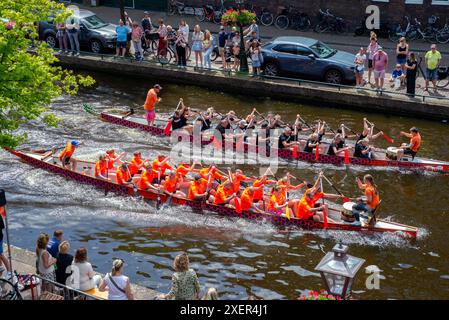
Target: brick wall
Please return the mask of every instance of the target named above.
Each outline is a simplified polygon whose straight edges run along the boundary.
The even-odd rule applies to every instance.
[[[369,5],[373,4],[379,6],[381,15],[381,22],[396,22],[401,21],[405,15],[411,16],[413,18],[418,17],[424,24],[430,15],[434,14],[440,17],[442,23],[444,24],[446,17],[449,17],[449,5],[432,5],[432,0],[423,0],[423,4],[405,4],[406,0],[389,0],[389,2],[382,2],[367,0],[255,0],[251,1],[247,0],[246,3],[254,4],[257,8],[266,7],[273,13],[277,12],[278,7],[291,5],[309,14],[311,18],[316,19],[317,15],[319,9],[330,9],[331,12],[348,20],[354,25],[358,25],[365,14],[365,8]],[[217,5],[221,2],[217,0],[186,0],[186,2],[197,7],[205,3]],[[234,4],[234,1],[225,1],[225,6]]]

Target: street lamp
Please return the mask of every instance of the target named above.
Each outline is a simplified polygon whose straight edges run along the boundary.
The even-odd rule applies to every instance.
[[[355,276],[365,261],[365,260],[347,254],[349,246],[343,245],[340,241],[339,244],[335,245],[331,252],[328,252],[315,268],[315,270],[319,271],[327,289],[328,293],[345,299],[350,294]]]
[[[240,51],[239,55],[240,65],[240,72],[249,72],[248,62],[247,59],[243,34],[243,27],[242,23],[238,22],[238,24],[240,31]],[[244,2],[244,0],[234,0],[237,5],[239,10],[242,10]]]

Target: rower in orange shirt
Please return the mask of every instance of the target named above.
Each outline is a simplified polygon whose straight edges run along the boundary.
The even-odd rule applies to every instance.
[[[160,173],[160,177],[162,177],[167,169],[172,170],[174,170],[171,165],[168,164],[168,162],[170,159],[170,158],[163,155],[159,154],[155,160],[154,160],[152,165],[152,169],[158,176]]]
[[[255,189],[253,198],[254,202],[258,202],[264,200],[264,192],[263,187],[266,185],[274,184],[277,182],[273,180],[268,180],[266,175],[263,175],[263,176],[253,182],[253,186]]]
[[[188,199],[191,200],[203,200],[207,195],[207,191],[206,193],[208,181],[204,179],[198,174],[196,174],[193,181],[190,182],[190,186],[188,192]]]
[[[238,168],[234,174],[231,174],[231,177],[232,183],[234,187],[234,192],[237,193],[240,191],[241,180],[242,181],[250,181],[255,179],[248,177],[243,174],[242,170],[239,169]]]
[[[141,173],[141,170],[144,166],[147,161],[148,160],[143,160],[141,156],[141,152],[134,152],[132,160],[129,163],[129,169],[131,176],[133,176],[138,173]]]
[[[165,179],[162,183],[163,191],[170,196],[176,195],[184,198],[186,197],[185,193],[184,193],[179,190],[181,178],[177,175],[175,171],[170,171],[167,175]]]
[[[263,187],[257,188],[252,187],[248,187],[244,189],[240,198],[240,202],[241,210],[244,211],[248,211],[252,209],[257,212],[259,213],[263,213],[263,210],[260,210],[259,205],[257,205],[254,201],[254,196],[255,192],[257,189],[261,189]]]
[[[132,182],[132,178],[129,172],[128,166],[126,163],[122,163],[120,167],[119,166],[116,173],[117,183],[119,185],[124,185],[130,187],[134,186],[133,185]]]
[[[286,200],[285,193],[282,192],[280,187],[279,186],[275,186],[268,200],[267,209],[268,212],[275,214],[282,214],[283,212],[283,208],[285,208],[288,204]]]
[[[139,180],[137,184],[138,188],[142,190],[153,189],[153,190],[157,190],[159,189],[152,185],[152,183],[156,178],[157,180],[157,174],[154,173],[151,165],[147,164],[144,169],[142,169],[141,175]]]
[[[356,181],[359,188],[364,191],[365,199],[361,198],[361,197],[357,199],[357,203],[352,208],[352,212],[356,219],[354,224],[361,225],[360,220],[360,211],[368,212],[369,220],[370,222],[373,213],[377,207],[380,201],[379,193],[378,192],[377,187],[372,176],[368,174],[363,177],[363,183],[357,176]]]
[[[152,126],[156,118],[155,107],[157,103],[161,102],[162,99],[158,97],[158,94],[162,88],[159,84],[155,84],[152,89],[148,91],[145,103],[144,102],[145,117],[147,121],[148,125]]]
[[[176,170],[176,175],[179,177],[183,177],[181,178],[185,179],[187,174],[191,172],[196,172],[199,170],[195,170],[196,163],[195,160],[191,166],[189,163],[183,163],[179,164]]]
[[[318,207],[315,207],[310,205],[314,200],[314,194],[307,190],[301,199],[295,203],[294,207],[294,211],[296,218],[305,220],[324,221],[323,215],[323,211],[327,209],[326,205],[323,204]]]
[[[230,204],[231,200],[235,198],[237,196],[234,192],[233,186],[229,181],[225,181],[225,182],[218,186],[214,195],[210,195],[209,198],[208,202],[213,204],[216,205],[226,205]]]
[[[121,164],[124,162],[120,160],[125,154],[125,152],[123,152],[119,155],[117,156],[114,149],[111,149],[106,151],[106,160],[109,171],[110,170],[114,169],[114,166],[115,162]]]
[[[213,181],[216,179],[223,181],[227,179],[214,165],[210,166],[211,167],[200,169],[199,172],[200,176],[204,179],[209,179],[209,176],[212,175],[211,181]]]
[[[410,143],[408,144],[403,144],[398,148],[397,157],[399,160],[404,155],[411,155],[413,160],[420,148],[421,144],[421,137],[419,132],[417,128],[416,127],[412,127],[409,131],[411,133],[407,133],[402,131],[401,130],[400,135],[403,136],[410,138]]]
[[[94,176],[97,178],[108,179],[108,174],[107,163],[105,159],[106,158],[104,155],[100,155],[99,158],[99,159],[96,163],[94,171]]]
[[[65,168],[71,164],[71,170],[75,171],[76,167],[76,160],[71,158],[75,151],[78,146],[84,143],[77,140],[73,140],[73,141],[67,143],[65,147],[59,156],[59,160],[61,161],[64,168]]]

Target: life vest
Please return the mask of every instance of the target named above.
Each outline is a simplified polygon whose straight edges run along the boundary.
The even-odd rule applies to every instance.
[[[59,156],[59,160],[61,161],[65,158],[70,158],[73,154],[75,152],[76,148],[77,147],[73,146],[71,142],[68,142],[66,146]]]

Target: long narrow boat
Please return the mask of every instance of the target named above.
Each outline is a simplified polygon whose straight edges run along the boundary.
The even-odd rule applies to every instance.
[[[31,165],[82,183],[113,192],[131,195],[139,195],[148,200],[157,200],[158,196],[157,192],[145,190],[140,190],[127,186],[119,185],[111,180],[115,179],[111,173],[108,180],[100,179],[93,176],[93,172],[95,163],[82,160],[77,160],[77,170],[73,171],[67,168],[62,167],[59,161],[52,151],[38,151],[24,150],[18,151],[7,148],[4,148],[11,153]],[[224,216],[233,216],[250,220],[268,221],[278,226],[293,227],[298,227],[306,229],[325,229],[325,223],[293,218],[289,219],[287,217],[265,213],[262,214],[250,211],[245,211],[241,213],[237,213],[234,209],[228,207],[215,205],[200,201],[194,201],[182,198],[173,197],[171,202],[175,205],[192,207],[193,212],[202,213],[209,211],[217,213]],[[341,209],[329,208],[327,229],[350,231],[356,231],[364,233],[397,233],[405,237],[416,238],[418,229],[415,227],[378,219],[374,226],[359,226],[344,222],[341,218]],[[161,202],[165,202],[169,199],[167,195],[161,194],[159,197]]]
[[[410,156],[405,156],[399,160],[392,160],[387,157],[387,150],[377,149],[373,160],[349,156],[347,166],[355,165],[371,167],[392,167],[412,170],[417,169],[438,172],[449,173],[449,162],[440,161],[426,158],[416,157],[413,160]],[[320,148],[320,152],[317,158],[316,153],[304,152],[299,150],[295,153],[289,149],[282,149],[272,148],[268,151],[273,155],[277,153],[279,157],[288,160],[315,163],[330,164],[340,166],[345,165],[344,157],[327,154],[329,143],[323,142]],[[165,136],[163,129],[168,120],[165,123],[161,120],[162,127],[148,126],[144,118],[133,116],[126,116],[103,112],[99,115],[102,120],[131,128],[136,128],[157,136]],[[200,143],[203,145],[207,145],[213,142],[213,137],[208,138]],[[251,149],[248,144],[244,144],[243,152],[246,153]],[[234,142],[234,150],[237,150],[237,144]],[[193,137],[190,135],[190,141],[193,141]],[[254,151],[259,152],[256,146]]]

